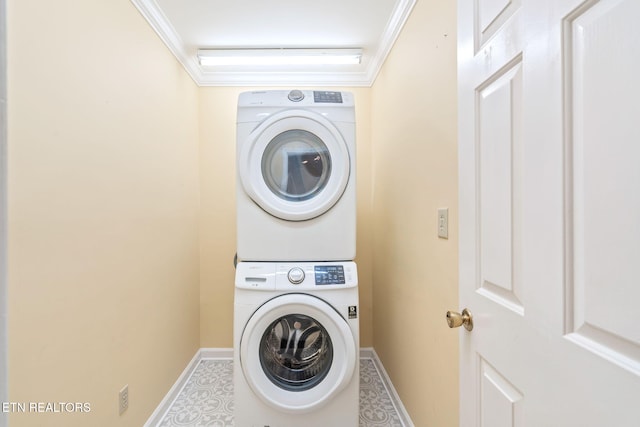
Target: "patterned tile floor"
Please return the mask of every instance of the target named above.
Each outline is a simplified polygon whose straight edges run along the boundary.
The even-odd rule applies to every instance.
[[[207,359],[201,360],[186,384],[157,427],[233,427],[233,400],[232,361],[223,359]],[[405,427],[373,361],[368,358],[360,358],[360,427]]]

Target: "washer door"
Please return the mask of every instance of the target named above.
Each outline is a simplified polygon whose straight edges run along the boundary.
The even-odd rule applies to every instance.
[[[240,362],[244,376],[254,393],[270,406],[280,411],[299,413],[311,411],[325,404],[347,385],[353,376],[357,360],[355,341],[347,322],[329,304],[318,298],[305,294],[286,294],[268,301],[253,314],[244,329],[240,345]]]
[[[350,158],[345,140],[332,123],[321,115],[302,110],[290,110],[275,114],[264,121],[253,131],[243,145],[238,158],[239,175],[245,191],[254,202],[271,215],[285,220],[296,221],[308,220],[318,216],[330,209],[341,197],[349,180],[350,168]]]

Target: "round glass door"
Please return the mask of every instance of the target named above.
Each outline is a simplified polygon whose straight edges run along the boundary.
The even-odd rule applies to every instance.
[[[302,201],[314,197],[325,188],[331,174],[331,158],[327,146],[314,134],[304,130],[288,130],[278,135],[267,145],[262,158],[262,174],[266,184],[277,197],[290,201]]]
[[[276,297],[266,302],[255,311],[244,327],[239,347],[241,368],[245,379],[255,394],[268,405],[278,410],[293,413],[303,413],[314,410],[328,402],[347,386],[355,371],[358,358],[355,339],[348,323],[334,308],[319,298],[309,295],[292,293]]]
[[[302,110],[287,110],[269,117],[252,131],[238,152],[238,172],[243,187],[248,196],[265,211],[282,220],[301,221],[311,219],[323,214],[334,206],[341,197],[350,179],[351,163],[346,142],[336,127],[328,120],[319,114]]]
[[[313,318],[302,314],[290,314],[275,320],[266,330],[261,339],[259,356],[262,367],[269,380],[282,389],[292,391],[302,391],[310,389],[323,380],[329,371],[333,360],[333,348],[331,339],[325,328]]]

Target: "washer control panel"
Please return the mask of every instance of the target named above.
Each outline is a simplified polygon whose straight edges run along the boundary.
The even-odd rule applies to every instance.
[[[303,290],[338,289],[354,287],[358,286],[357,267],[354,262],[339,262],[291,263],[257,262],[241,262],[237,264],[235,284],[238,288],[261,290]]]
[[[282,290],[290,289],[303,290],[339,289],[357,286],[357,268],[355,263],[351,262],[331,262],[297,263],[275,263],[275,289]]]

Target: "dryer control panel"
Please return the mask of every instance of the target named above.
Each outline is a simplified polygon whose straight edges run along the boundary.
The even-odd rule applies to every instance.
[[[306,90],[294,89],[292,90],[271,90],[244,92],[239,95],[238,102],[238,108],[241,110],[248,107],[284,107],[289,108],[296,107],[317,107],[321,108],[326,107],[354,107],[354,96],[351,92],[345,91],[311,90]],[[245,121],[240,117],[239,122]]]
[[[357,274],[357,265],[353,262],[281,263],[264,262],[239,262],[236,268],[236,276],[235,285],[239,288],[261,290],[303,290],[336,289],[356,287],[358,283]]]

